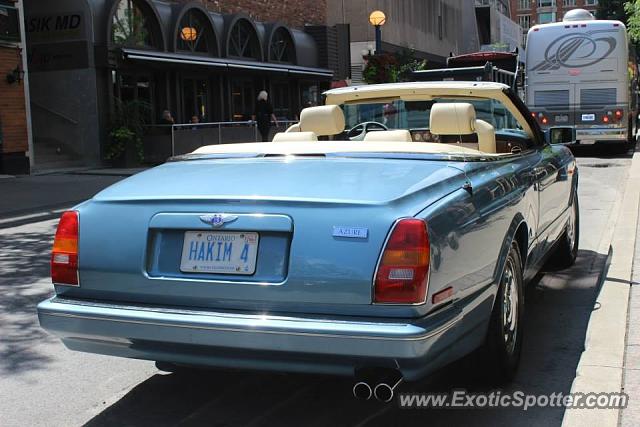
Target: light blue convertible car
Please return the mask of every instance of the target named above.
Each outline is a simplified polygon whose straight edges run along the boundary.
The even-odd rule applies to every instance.
[[[342,88],[326,92],[326,105],[304,109],[299,123],[274,138],[274,142],[207,146],[113,185],[63,215],[56,234],[51,261],[55,296],[38,305],[40,324],[74,350],[158,361],[161,367],[200,366],[335,374],[356,376],[355,395],[388,401],[400,379],[415,380],[475,350],[497,382],[513,378],[521,351],[525,285],[551,255],[559,265],[572,265],[577,255],[579,222],[576,161],[561,143],[569,136],[557,128],[544,135],[524,105],[504,84],[478,82],[422,82]],[[359,141],[352,141],[344,130],[379,122]]]

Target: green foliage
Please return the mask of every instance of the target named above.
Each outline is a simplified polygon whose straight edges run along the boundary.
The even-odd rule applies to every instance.
[[[149,45],[149,33],[146,26],[146,20],[142,11],[133,3],[132,4],[120,3],[113,18],[112,41],[116,44],[126,46],[138,46],[143,47]]]
[[[109,136],[109,142],[105,151],[105,158],[110,160],[117,159],[125,155],[128,150],[133,150],[139,162],[143,162],[143,153],[142,138],[144,131],[144,127],[147,122],[145,118],[150,116],[150,105],[142,101],[122,101],[118,99],[114,99],[114,103],[115,107],[112,115]]]
[[[426,60],[420,60],[416,59],[414,50],[405,49],[395,54],[385,53],[365,56],[366,64],[363,74],[364,81],[369,84],[384,83],[391,83],[410,80],[412,71],[421,70],[426,68]]]
[[[627,28],[629,35],[631,39],[634,43],[640,43],[640,0],[627,1],[624,7],[627,17]]]

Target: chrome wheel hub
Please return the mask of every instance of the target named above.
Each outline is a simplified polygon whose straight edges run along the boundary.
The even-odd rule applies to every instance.
[[[502,285],[504,290],[502,304],[502,316],[503,338],[507,352],[511,354],[514,351],[517,338],[518,316],[518,289],[514,269],[513,260],[508,259],[503,276]]]

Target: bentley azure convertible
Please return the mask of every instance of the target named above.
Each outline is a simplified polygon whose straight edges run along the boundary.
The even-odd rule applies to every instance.
[[[274,137],[273,142],[205,146],[115,184],[63,214],[56,233],[50,264],[55,296],[38,304],[39,323],[73,350],[156,361],[160,367],[215,367],[347,375],[356,378],[355,395],[389,401],[400,379],[416,380],[472,352],[495,381],[508,382],[517,370],[523,341],[524,287],[550,257],[560,266],[571,266],[577,255],[579,230],[578,169],[571,153],[562,143],[567,137],[562,128],[543,133],[525,106],[506,85],[487,82],[417,82],[349,87],[327,91],[325,105],[302,110],[299,123]]]

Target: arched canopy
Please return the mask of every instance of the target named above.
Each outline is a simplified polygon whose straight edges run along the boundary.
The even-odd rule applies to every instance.
[[[174,34],[174,47],[175,51],[191,53],[204,54],[212,56],[219,56],[218,39],[210,16],[204,8],[197,3],[193,4],[187,4],[182,10],[178,17]]]
[[[275,62],[295,64],[296,62],[296,53],[293,38],[289,30],[285,26],[277,25],[273,30],[270,35],[268,46],[268,62]]]
[[[118,0],[113,7],[109,29],[109,42],[113,45],[128,47],[146,48],[164,50],[164,42],[158,16],[156,11],[150,2],[146,0]]]
[[[226,43],[226,48],[227,56],[234,58],[250,59],[262,61],[262,50],[256,27],[249,19],[242,17],[236,17],[231,23],[227,34]]]

